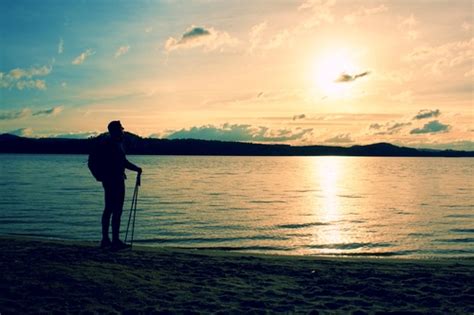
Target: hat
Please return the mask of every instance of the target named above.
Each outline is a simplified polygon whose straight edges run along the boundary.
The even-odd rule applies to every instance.
[[[112,133],[118,131],[123,131],[124,129],[121,124],[121,122],[117,120],[118,121],[111,121],[108,125],[108,129],[110,133]]]

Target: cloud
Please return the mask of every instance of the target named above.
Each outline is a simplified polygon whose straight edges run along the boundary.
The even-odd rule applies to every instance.
[[[332,23],[334,20],[334,16],[332,13],[332,8],[336,2],[335,0],[307,0],[298,6],[298,11],[302,12],[302,16],[296,24],[288,28],[281,29],[265,37],[263,36],[263,32],[267,30],[267,22],[265,21],[253,26],[249,34],[249,38],[248,53],[253,53],[257,48],[265,51],[279,48],[285,44],[291,44],[294,39],[299,37],[298,33],[303,32],[325,23]]]
[[[35,76],[44,76],[48,75],[52,71],[52,67],[50,66],[43,66],[41,67],[31,67],[30,69],[26,69],[16,68],[10,71],[8,75],[12,78],[16,80],[19,80],[23,78],[27,78],[30,79]]]
[[[296,120],[305,119],[306,117],[306,115],[305,114],[301,114],[299,115],[294,115],[292,119],[292,120]]]
[[[352,75],[345,73],[341,73],[337,79],[334,81],[337,83],[342,83],[355,81],[357,79],[366,76],[371,73],[368,71],[366,71],[361,73],[353,75]]]
[[[63,111],[63,107],[62,106],[58,106],[50,109],[37,111],[32,113],[33,116],[48,116],[53,115],[53,116],[58,114]]]
[[[257,24],[252,27],[250,32],[249,35],[249,43],[248,52],[251,53],[261,44],[262,40],[262,34],[267,28],[267,23],[265,20],[264,22]]]
[[[464,73],[464,77],[470,77],[474,76],[474,68],[471,68],[471,69],[467,71]]]
[[[435,142],[430,143],[412,144],[409,146],[420,148],[427,148],[432,149],[447,150],[445,149],[455,150],[474,151],[474,141],[464,140],[460,140],[458,141],[441,143]]]
[[[16,88],[19,90],[28,89],[32,89],[45,90],[46,88],[46,84],[44,80],[21,80],[23,81],[18,81],[16,84]]]
[[[31,110],[27,109],[24,109],[20,111],[1,112],[0,113],[0,120],[13,120],[23,118],[28,116],[31,115]]]
[[[154,27],[146,27],[145,29],[145,33],[149,33],[152,32],[153,28]]]
[[[298,8],[298,10],[303,11],[309,11],[311,15],[302,22],[302,26],[305,28],[311,28],[319,25],[323,23],[331,23],[334,21],[334,17],[332,13],[331,8],[335,5],[336,1],[334,0],[326,0],[328,1],[320,0],[305,0]]]
[[[115,54],[115,58],[117,58],[129,52],[130,46],[128,45],[126,46],[122,46],[118,48]]]
[[[374,123],[370,125],[369,128],[369,129],[373,129],[377,130],[381,129],[384,125],[376,123]]]
[[[169,139],[190,139],[213,140],[228,141],[251,142],[282,142],[303,139],[305,135],[307,135],[311,133],[313,129],[304,129],[298,128],[294,130],[290,129],[286,129],[270,130],[269,128],[260,126],[256,127],[245,124],[225,124],[221,126],[217,126],[209,125],[197,127],[193,127],[189,129],[183,129],[173,132],[166,137]]]
[[[61,37],[58,45],[58,54],[62,54],[64,50],[64,42],[62,38]]]
[[[416,30],[408,30],[407,33],[406,32],[408,38],[412,40],[416,40],[419,36],[420,32]]]
[[[388,8],[384,5],[383,4],[376,7],[368,8],[362,7],[358,9],[358,10],[344,16],[343,19],[345,23],[350,24],[355,24],[359,19],[363,19],[376,14],[388,11]]]
[[[286,29],[283,30],[277,33],[272,37],[271,37],[269,41],[262,45],[262,48],[268,50],[277,48],[283,45],[283,44],[287,42],[291,35],[290,33],[291,32]]]
[[[76,65],[80,65],[81,64],[89,57],[95,54],[94,50],[88,49],[82,53],[72,61],[72,64]]]
[[[44,110],[33,111],[30,109],[26,108],[19,111],[10,111],[0,112],[0,120],[12,120],[19,119],[31,116],[53,116],[58,114],[62,112],[63,108],[62,106],[58,106],[50,109]]]
[[[424,110],[420,110],[417,115],[413,117],[413,120],[419,120],[429,118],[437,117],[441,114],[439,110],[439,109],[434,110],[422,109]]]
[[[411,16],[405,18],[401,18],[399,23],[399,27],[403,28],[404,27],[408,28],[412,28],[418,24],[418,20],[415,18],[413,14],[409,15]]]
[[[350,134],[346,133],[347,134],[341,134],[337,135],[334,137],[324,140],[325,143],[350,143],[354,142],[351,138]]]
[[[218,31],[211,27],[209,28],[191,26],[182,34],[181,38],[177,39],[172,37],[168,38],[165,43],[165,51],[169,52],[180,49],[189,49],[199,47],[203,48],[206,51],[211,51],[219,49],[223,50],[227,46],[232,47],[238,45],[238,40],[232,37],[226,32]]]
[[[442,133],[447,132],[450,130],[451,126],[440,123],[437,119],[426,124],[421,128],[417,128],[410,131],[410,134],[417,134],[436,133]]]
[[[391,95],[390,94],[389,99],[395,101],[407,104],[409,104],[413,103],[413,92],[409,90],[405,90],[397,94]]]
[[[369,130],[373,130],[377,132],[373,133],[376,135],[392,135],[398,133],[404,128],[411,125],[413,123],[409,122],[396,122],[392,121],[384,124],[374,123],[369,126]]]
[[[419,36],[419,31],[415,29],[419,22],[418,21],[412,13],[409,17],[404,18],[400,18],[399,21],[398,27],[407,37],[408,38],[412,40],[416,40]]]
[[[32,128],[22,128],[18,129],[5,132],[12,135],[13,135],[25,137],[30,137],[33,135],[33,131]]]
[[[268,38],[269,39],[264,39],[263,33],[267,28],[267,22],[263,22],[253,26],[249,34],[249,45],[247,49],[248,53],[253,53],[256,49],[266,50],[270,50],[275,49],[290,41],[293,31],[286,29],[280,30]]]
[[[46,81],[34,78],[40,76],[46,76],[50,74],[52,70],[52,66],[43,66],[41,67],[32,67],[28,69],[17,68],[13,69],[7,73],[0,72],[0,88],[6,88],[11,89],[15,88],[19,90],[28,89],[33,89],[46,90]]]
[[[61,134],[51,135],[51,137],[58,138],[77,139],[84,139],[97,136],[100,134],[97,132],[78,132],[76,133],[69,133]]]
[[[50,74],[52,70],[52,67],[50,66],[42,66],[44,67],[34,68],[34,67],[29,70],[25,75],[26,77],[30,78],[34,76],[45,76]]]
[[[472,54],[472,48],[474,45],[474,37],[472,37],[468,40],[464,40],[452,42],[437,46],[419,46],[413,49],[411,52],[404,56],[402,60],[406,62],[418,62],[417,67],[424,71],[431,71],[432,74],[443,75],[450,69],[457,66],[464,65],[467,71],[472,69],[472,62],[474,58],[474,54]]]
[[[411,124],[410,122],[405,123],[401,122],[399,123],[395,123],[390,126],[387,127],[387,130],[390,132],[395,131],[393,132],[397,132],[402,128],[408,126],[412,125]]]
[[[472,28],[472,24],[465,21],[464,21],[461,26],[461,28],[465,31],[470,31]]]

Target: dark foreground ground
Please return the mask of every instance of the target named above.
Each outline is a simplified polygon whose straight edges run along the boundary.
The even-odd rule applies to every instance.
[[[191,250],[137,248],[131,251],[113,253],[101,250],[91,243],[66,242],[0,237],[0,314],[51,313],[141,313],[145,314],[162,313],[295,313],[346,314],[383,313],[474,314],[474,260],[441,260],[340,259],[311,257],[260,256],[220,252],[203,252]]]

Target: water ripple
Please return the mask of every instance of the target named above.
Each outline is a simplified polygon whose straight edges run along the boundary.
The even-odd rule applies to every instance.
[[[435,240],[439,242],[450,243],[474,243],[474,238],[459,238],[455,239],[441,239]]]
[[[312,223],[294,224],[286,224],[274,226],[277,228],[286,229],[297,229],[315,226],[321,226],[330,225],[330,223],[318,222],[310,222]]]
[[[474,229],[451,229],[450,231],[454,233],[474,233]]]
[[[338,243],[334,244],[328,244],[314,245],[310,245],[306,246],[309,248],[318,249],[343,249],[341,250],[347,249],[349,250],[363,248],[370,248],[387,247],[391,247],[394,245],[387,243],[342,243],[336,244]]]

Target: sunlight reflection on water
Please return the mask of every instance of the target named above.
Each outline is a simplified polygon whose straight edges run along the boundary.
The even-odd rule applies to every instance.
[[[137,237],[139,243],[155,246],[172,246],[210,248],[297,255],[328,254],[419,257],[474,256],[474,206],[473,159],[345,157],[214,157],[132,156],[128,158],[144,168],[143,185],[140,190]],[[100,234],[100,218],[103,202],[101,185],[93,180],[86,166],[87,156],[47,155],[0,155],[0,234],[21,234],[68,239],[97,240]],[[124,219],[127,215],[135,176],[130,173]]]

